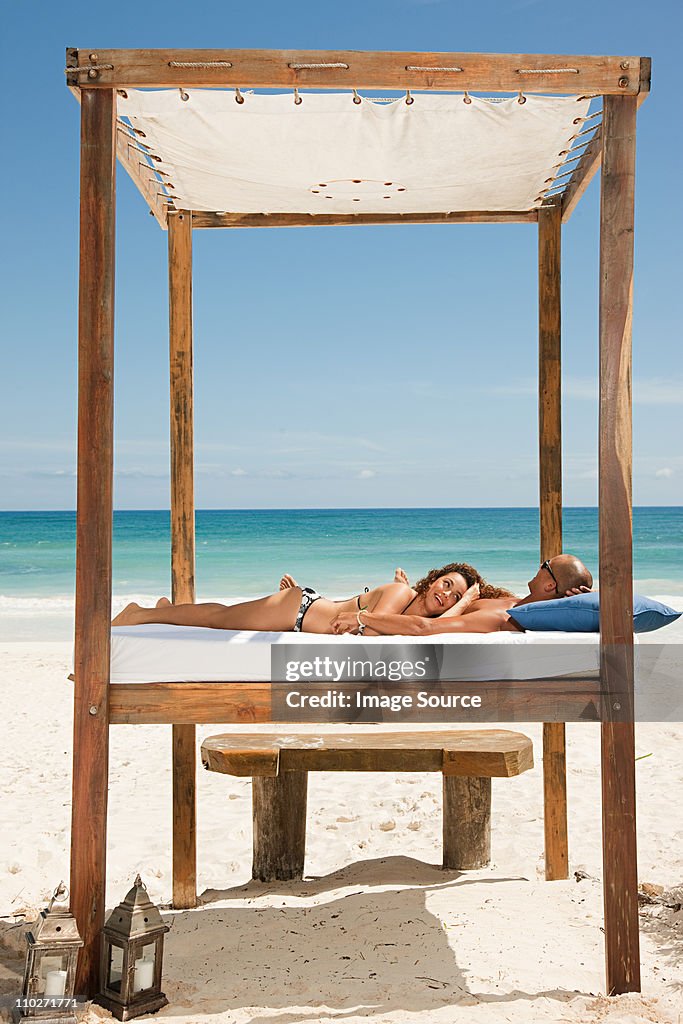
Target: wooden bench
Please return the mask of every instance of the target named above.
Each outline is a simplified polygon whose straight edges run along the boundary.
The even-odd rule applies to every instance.
[[[231,733],[205,738],[200,752],[205,769],[241,777],[252,777],[253,817],[253,854],[252,877],[264,881],[302,879],[304,868],[306,829],[307,778],[309,771],[414,772],[441,772],[443,777],[443,867],[448,869],[467,870],[486,866],[490,860],[491,777],[511,778],[533,767],[532,739],[515,731],[492,729],[427,732],[403,732],[318,734],[289,732],[249,734]]]

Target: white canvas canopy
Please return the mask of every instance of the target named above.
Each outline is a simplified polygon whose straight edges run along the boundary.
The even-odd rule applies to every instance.
[[[274,95],[200,89],[152,91],[129,90],[118,98],[118,117],[127,117],[156,158],[155,168],[163,172],[178,207],[200,211],[255,213],[355,214],[364,213],[445,213],[453,211],[526,211],[538,208],[551,179],[557,175],[589,109],[589,98],[527,95],[521,103],[517,97],[497,101],[461,95],[418,94],[385,104],[345,93],[306,93],[297,104],[291,93]]]

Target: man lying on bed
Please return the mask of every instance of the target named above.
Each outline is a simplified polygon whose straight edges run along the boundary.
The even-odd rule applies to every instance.
[[[590,591],[593,581],[589,571],[577,557],[570,554],[561,554],[543,562],[535,575],[528,583],[529,593],[523,598],[512,598],[508,596],[477,598],[478,586],[476,583],[466,591],[471,601],[455,616],[454,609],[449,609],[437,617],[427,617],[411,614],[409,610],[400,615],[380,613],[362,609],[354,613],[342,612],[332,622],[332,631],[338,634],[363,632],[367,635],[432,635],[442,633],[489,633],[503,630],[522,631],[507,612],[514,607]],[[406,579],[395,586],[407,586],[407,579],[401,570],[397,570],[396,579]]]
[[[529,585],[529,595],[523,600],[490,587],[473,567],[465,563],[453,563],[431,571],[413,587],[401,582],[388,583],[342,602],[329,601],[311,588],[293,585],[265,597],[231,606],[215,603],[173,605],[164,597],[151,609],[131,602],[113,621],[114,627],[158,623],[235,630],[308,632],[329,634],[354,633],[378,635],[428,635],[447,632],[490,632],[518,627],[508,624],[506,610],[516,604],[548,599],[590,587],[592,580],[587,570],[573,555],[559,555],[544,564]]]

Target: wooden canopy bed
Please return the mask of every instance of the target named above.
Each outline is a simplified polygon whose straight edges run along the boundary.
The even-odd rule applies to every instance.
[[[250,723],[271,721],[270,685],[262,683],[110,685],[112,549],[115,164],[118,156],[168,237],[170,334],[172,600],[191,603],[195,592],[192,369],[192,231],[197,228],[361,224],[510,222],[538,224],[539,312],[540,556],[544,560],[562,550],[560,232],[596,171],[602,164],[600,217],[599,564],[601,599],[601,663],[602,803],[607,992],[620,993],[640,988],[636,853],[633,688],[631,470],[631,330],[636,110],[649,91],[650,62],[648,58],[537,55],[193,50],[67,50],[67,83],[81,103],[81,148],[78,417],[78,476],[71,903],[84,942],[76,990],[91,995],[97,990],[100,932],[104,921],[109,727],[117,723],[161,722],[173,725],[173,903],[184,908],[195,906],[195,723]],[[602,96],[602,118],[586,147],[576,149],[577,165],[527,209],[384,213],[238,212],[184,208],[156,168],[140,135],[117,115],[117,99],[134,89],[178,89],[234,89],[237,101],[245,88],[296,90],[345,90],[410,90],[421,93],[473,92],[518,94]],[[547,879],[563,879],[568,874],[565,739],[563,722],[544,724],[543,750]],[[538,708],[546,707],[541,684]]]

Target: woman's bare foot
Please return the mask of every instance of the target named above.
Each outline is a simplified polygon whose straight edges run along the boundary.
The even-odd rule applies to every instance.
[[[156,603],[155,607],[157,608],[166,607],[170,607],[172,603],[169,599],[165,597],[161,597]]]
[[[134,602],[130,602],[112,621],[112,626],[118,626],[133,625],[137,623],[137,615],[141,610],[140,606]]]
[[[401,583],[409,586],[409,580],[406,574],[402,568],[398,567],[395,569],[394,582]]]
[[[279,589],[281,591],[294,588],[298,586],[297,582],[296,582],[292,576],[288,574],[284,574],[280,580]]]

